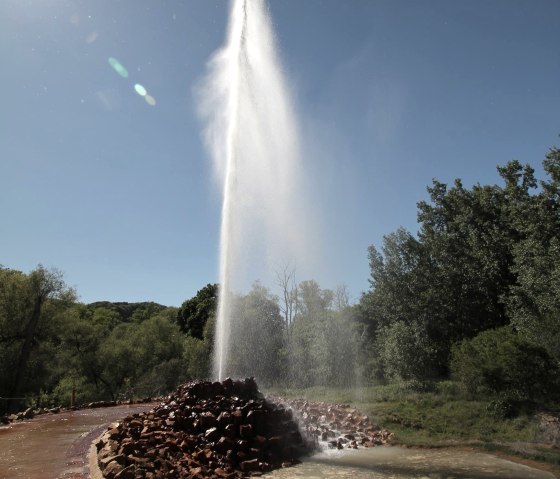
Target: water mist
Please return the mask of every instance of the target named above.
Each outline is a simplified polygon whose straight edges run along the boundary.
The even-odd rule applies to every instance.
[[[238,374],[229,363],[231,347],[230,338],[238,319],[233,311],[234,294],[246,286],[249,279],[272,277],[271,272],[288,264],[302,265],[305,261],[305,242],[310,235],[306,230],[306,202],[303,196],[305,188],[302,182],[297,121],[293,106],[277,53],[276,43],[265,0],[234,0],[231,5],[228,33],[225,45],[215,53],[209,63],[209,73],[200,91],[201,111],[206,123],[205,137],[223,193],[220,245],[220,291],[215,339],[214,376],[219,379]]]

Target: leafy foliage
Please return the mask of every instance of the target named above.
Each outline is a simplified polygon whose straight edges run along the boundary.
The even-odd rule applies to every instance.
[[[267,289],[257,282],[247,295],[238,297],[236,299],[233,311],[230,353],[231,369],[239,377],[255,376],[263,384],[271,384],[281,374],[281,360],[280,353],[283,342],[283,327],[284,323],[277,300]]]
[[[453,348],[451,366],[454,376],[470,391],[480,391],[504,397],[510,400],[540,402],[555,395],[558,391],[558,367],[544,348],[526,340],[509,326],[485,331],[471,339],[465,339]],[[502,403],[501,408],[506,407]]]
[[[423,326],[418,323],[407,324],[402,321],[397,321],[382,329],[377,340],[379,347],[377,348],[384,376],[389,379],[402,382],[406,381],[431,379],[434,375],[432,357],[435,352],[431,346],[431,343]]]
[[[195,338],[199,339],[203,339],[203,334],[206,323],[211,316],[215,315],[217,307],[218,288],[218,284],[208,284],[198,292],[194,297],[184,302],[177,312],[177,321],[182,332],[186,333]]]
[[[358,332],[360,326],[355,317],[354,312],[343,299],[335,302],[337,296],[330,290],[321,288],[316,281],[310,280],[299,283],[297,294],[297,313],[287,332],[284,349],[286,358],[285,363],[285,382],[296,387],[325,384],[344,386],[354,384],[357,380],[360,344]],[[345,289],[340,287],[337,291],[341,292]]]
[[[545,347],[547,355],[560,362],[560,214],[560,151],[554,147],[548,154],[543,164],[549,180],[537,182],[532,167],[513,161],[497,169],[504,182],[503,186],[477,184],[468,189],[457,179],[451,187],[436,180],[428,189],[429,201],[418,202],[419,233],[416,237],[402,228],[384,237],[381,252],[372,245],[369,249],[371,289],[361,297],[358,316],[371,343],[378,352],[377,360],[369,360],[372,375],[389,379],[424,379],[428,373],[444,378],[448,377],[452,344],[477,337],[485,331],[512,324],[523,341]],[[421,367],[410,364],[416,348]]]

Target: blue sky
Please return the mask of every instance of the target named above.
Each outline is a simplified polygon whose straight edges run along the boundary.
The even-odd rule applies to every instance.
[[[224,40],[229,5],[226,1],[198,0],[3,0],[0,4],[0,93],[0,265],[29,272],[39,263],[60,269],[85,303],[98,300],[130,301],[152,300],[169,305],[179,305],[207,283],[216,282],[221,196],[213,178],[209,156],[203,147],[193,91],[204,76],[208,59]],[[313,184],[313,200],[322,217],[324,266],[316,278],[324,288],[346,283],[355,300],[368,286],[367,247],[400,226],[416,230],[416,202],[426,198],[426,187],[434,177],[449,183],[459,176],[467,184],[500,182],[495,167],[515,158],[538,168],[548,148],[560,142],[560,43],[557,36],[560,6],[557,0],[386,1],[370,0],[271,0],[269,4],[285,70],[295,99],[302,134],[305,166]],[[126,78],[119,75],[107,60],[115,58],[129,71]],[[156,104],[134,92],[136,83],[144,86]]]

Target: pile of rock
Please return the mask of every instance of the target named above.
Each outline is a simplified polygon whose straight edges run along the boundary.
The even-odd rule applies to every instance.
[[[301,399],[292,400],[283,398],[275,398],[275,401],[286,404],[297,412],[297,418],[306,436],[313,439],[319,446],[324,445],[329,448],[341,449],[346,448],[357,449],[361,447],[371,447],[388,444],[392,438],[393,434],[373,424],[367,415],[348,405],[333,404],[309,401]]]
[[[302,436],[290,410],[266,400],[259,391],[253,378],[240,381],[226,380],[222,382],[195,382],[182,386],[152,410],[128,417],[107,431],[97,443],[98,462],[104,477],[108,479],[205,478],[237,478],[260,474],[274,468],[291,465],[298,462],[298,458],[312,450],[312,446]]]
[[[60,407],[53,408],[27,408],[26,410],[13,414],[0,416],[0,423],[5,424],[10,424],[11,422],[27,420],[32,419],[37,416],[45,414],[58,414],[63,409]]]

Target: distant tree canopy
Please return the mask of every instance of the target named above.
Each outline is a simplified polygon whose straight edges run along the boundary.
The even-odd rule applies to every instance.
[[[119,322],[140,322],[166,309],[167,307],[153,302],[141,302],[137,303],[119,302],[100,301],[100,302],[89,303],[88,307],[95,311],[106,310],[117,315]]]

